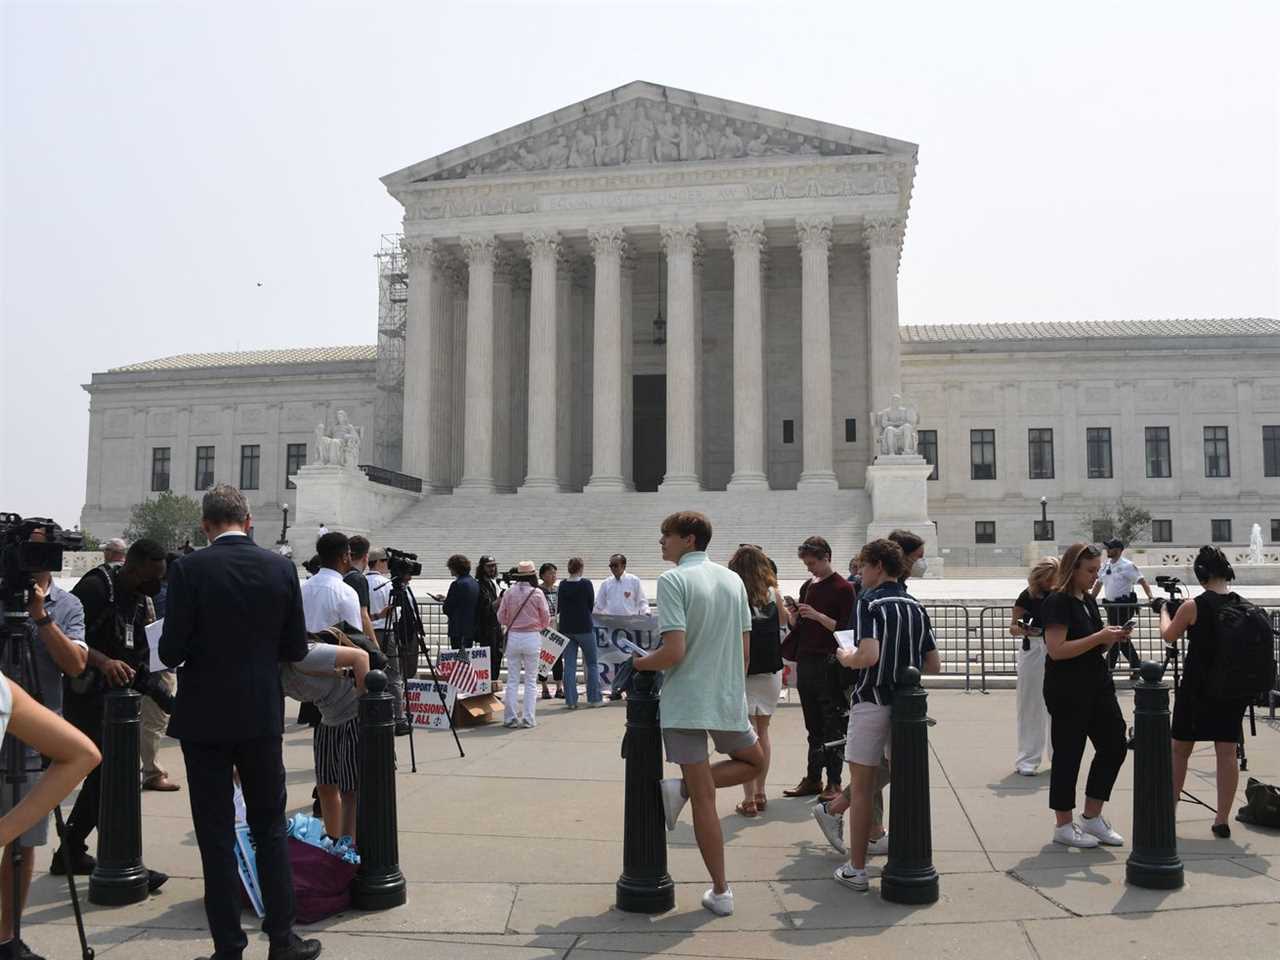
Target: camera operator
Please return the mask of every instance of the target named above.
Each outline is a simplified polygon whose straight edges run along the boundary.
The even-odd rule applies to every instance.
[[[1218,838],[1230,838],[1230,828],[1227,822],[1235,798],[1239,777],[1236,750],[1241,739],[1243,717],[1248,704],[1247,700],[1219,700],[1209,694],[1208,681],[1222,638],[1218,634],[1218,614],[1223,605],[1239,602],[1239,597],[1230,590],[1229,584],[1235,577],[1233,568],[1220,549],[1207,545],[1201,548],[1193,564],[1193,570],[1204,591],[1191,602],[1183,601],[1175,606],[1163,598],[1153,601],[1153,608],[1159,611],[1162,637],[1166,645],[1173,646],[1185,632],[1189,637],[1188,648],[1175,697],[1172,721],[1173,785],[1175,804],[1180,797],[1187,773],[1189,759],[1196,742],[1213,741],[1216,759],[1217,811],[1211,832]]]
[[[88,667],[81,675],[64,681],[64,716],[101,748],[105,696],[108,689],[130,686],[149,696],[166,699],[164,692],[156,690],[147,671],[149,648],[144,629],[149,616],[149,600],[159,594],[166,572],[166,551],[154,540],[140,539],[129,547],[123,565],[117,569],[99,567],[89,571],[71,590],[84,606],[85,636],[88,646]],[[68,868],[78,874],[90,874],[96,862],[87,852],[87,836],[97,827],[100,797],[100,767],[88,775],[68,819],[61,849],[54,857],[50,872],[62,875]],[[153,892],[168,879],[166,875],[149,870],[149,888]]]
[[[404,711],[404,685],[401,670],[399,645],[393,631],[387,629],[393,605],[393,585],[386,550],[380,548],[369,551],[366,575],[370,596],[370,608],[378,644],[387,661],[385,669],[388,680],[388,690],[394,698],[395,736],[403,736],[410,732]]]
[[[1126,544],[1116,537],[1102,542],[1108,557],[1098,576],[1098,580],[1091,591],[1095,599],[1101,589],[1103,596],[1103,606],[1106,611],[1109,626],[1122,626],[1138,613],[1137,598],[1134,587],[1141,586],[1149,603],[1154,598],[1147,582],[1135,564],[1122,555]],[[1136,672],[1140,665],[1140,660],[1130,639],[1126,638],[1109,650],[1107,661],[1108,668],[1114,670],[1121,652],[1124,653],[1132,671]]]
[[[56,715],[61,713],[63,698],[63,675],[80,675],[88,661],[82,604],[76,597],[56,586],[49,571],[40,571],[33,573],[24,640],[33,654],[32,665],[37,673],[38,687],[23,672],[19,658],[23,649],[12,642],[5,651],[4,672],[14,690],[10,699],[34,710],[36,705],[24,693],[39,695],[45,708]],[[13,842],[21,849],[22,858],[19,894],[19,912],[24,908],[35,864],[31,848],[47,844],[48,820],[46,816],[34,820],[20,836],[7,835],[0,878],[0,958],[30,955],[23,944],[13,945]],[[22,751],[26,781],[17,785],[19,807],[38,789],[42,796],[56,794],[55,803],[67,795],[79,781],[66,782],[66,768],[60,769],[57,785],[41,787],[42,778],[52,775],[52,769],[42,776],[40,754],[29,747]],[[13,784],[0,783],[0,815],[15,812]],[[0,752],[0,770],[9,771],[10,751],[17,748],[13,737],[5,737]],[[94,746],[77,733],[76,739],[81,755]],[[36,529],[30,539],[37,542],[45,541],[45,530]],[[86,776],[97,762],[83,766]],[[18,734],[20,724],[14,724],[13,734]]]

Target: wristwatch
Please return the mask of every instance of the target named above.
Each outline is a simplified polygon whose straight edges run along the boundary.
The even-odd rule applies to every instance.
[[[53,615],[46,613],[43,617],[33,621],[36,627],[39,628],[43,627],[53,622]]]

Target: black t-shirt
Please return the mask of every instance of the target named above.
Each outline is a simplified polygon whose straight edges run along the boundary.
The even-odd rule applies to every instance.
[[[1103,628],[1103,620],[1093,596],[1086,595],[1083,600],[1065,593],[1055,592],[1047,595],[1042,602],[1040,616],[1046,630],[1052,626],[1066,625],[1068,641],[1082,639],[1097,633]],[[1064,660],[1046,659],[1046,676],[1060,678],[1074,677],[1095,679],[1111,683],[1110,673],[1106,665],[1104,647],[1098,646],[1076,657]]]
[[[1015,600],[1014,606],[1024,611],[1024,620],[1029,622],[1032,629],[1042,628],[1044,623],[1042,615],[1042,610],[1045,600],[1045,596],[1036,597],[1031,594],[1029,589],[1024,589]]]
[[[343,578],[344,582],[350,586],[356,591],[360,607],[365,610],[370,610],[370,593],[367,576],[361,570],[352,568]],[[351,626],[361,626],[356,623]]]
[[[145,637],[146,607],[143,597],[137,594],[125,594],[120,586],[117,572],[98,567],[85,574],[71,590],[82,604],[86,631],[85,639],[88,646],[113,659],[121,660],[135,667],[147,661],[148,647]]]

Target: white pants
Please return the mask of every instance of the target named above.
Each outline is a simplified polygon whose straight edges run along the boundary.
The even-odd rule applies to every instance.
[[[541,649],[541,634],[534,632],[509,632],[507,639],[506,657],[507,671],[506,688],[504,692],[504,721],[521,716],[531,721],[535,719],[535,710],[539,689],[537,681],[539,656]],[[521,669],[524,669],[523,700],[523,711],[519,710],[517,701]]]
[[[1023,651],[1020,645],[1017,651],[1017,753],[1014,769],[1036,770],[1040,765],[1042,756],[1048,748],[1051,757],[1048,735],[1050,721],[1043,694],[1046,654],[1046,647],[1043,638],[1031,637],[1029,650]]]

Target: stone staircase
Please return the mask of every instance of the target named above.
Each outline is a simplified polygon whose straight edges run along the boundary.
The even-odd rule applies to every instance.
[[[584,558],[588,577],[607,576],[607,557],[618,551],[628,556],[628,571],[650,580],[670,566],[662,562],[658,544],[660,520],[675,510],[697,510],[709,516],[714,530],[709,552],[714,560],[726,562],[740,542],[758,544],[778,563],[780,579],[800,579],[807,575],[796,555],[796,548],[807,535],[820,534],[831,542],[837,569],[844,570],[852,554],[863,545],[870,514],[869,500],[863,489],[824,492],[798,491],[590,494],[428,495],[373,534],[373,543],[415,552],[422,563],[424,578],[448,578],[443,562],[452,553],[464,553],[475,563],[482,554],[494,555],[503,570],[524,559],[555,562],[564,576],[566,558],[576,555]]]

